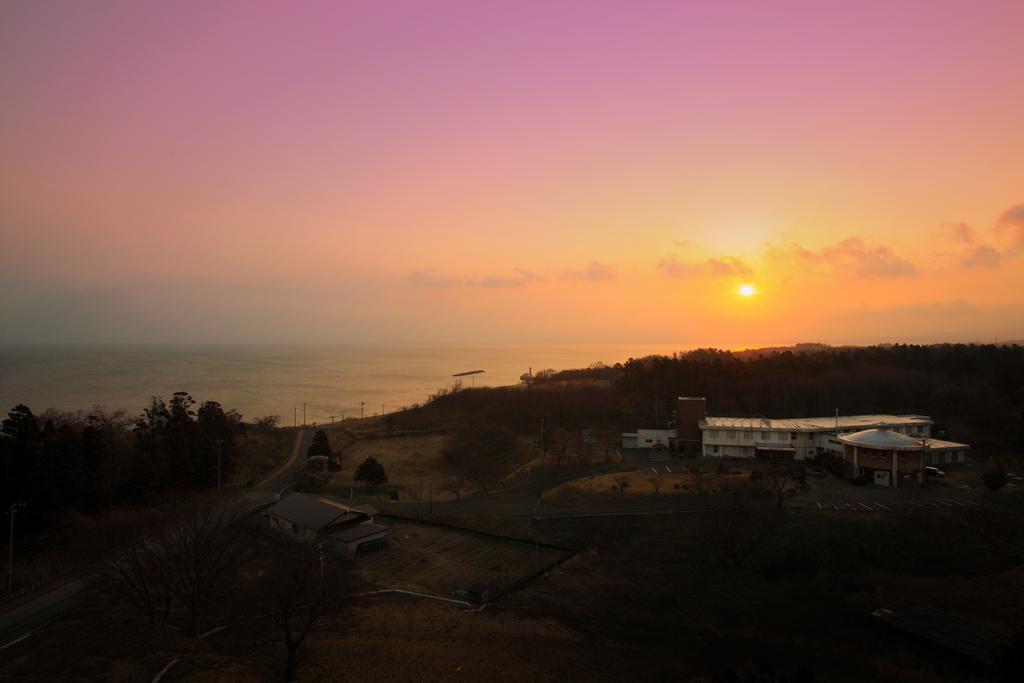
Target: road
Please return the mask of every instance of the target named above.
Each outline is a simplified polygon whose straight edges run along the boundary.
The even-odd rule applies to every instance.
[[[76,575],[56,583],[44,591],[19,600],[0,614],[0,650],[31,635],[34,631],[55,620],[79,603],[103,577],[88,569]],[[297,432],[289,458],[249,490],[228,499],[228,501],[244,500],[254,505],[271,502],[281,490],[292,485],[305,463],[304,454],[311,440],[312,430],[304,429]]]

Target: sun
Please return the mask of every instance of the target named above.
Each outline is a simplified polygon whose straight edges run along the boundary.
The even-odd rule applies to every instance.
[[[743,284],[739,287],[738,294],[743,297],[752,297],[756,292],[754,286],[750,284]]]

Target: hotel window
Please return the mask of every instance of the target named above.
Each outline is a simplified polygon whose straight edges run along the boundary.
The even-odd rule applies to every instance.
[[[764,431],[760,432],[760,439],[763,441],[767,441],[770,439],[769,432],[765,432]]]
[[[743,431],[743,439],[749,441],[753,439],[753,432],[751,431]]]
[[[794,432],[795,433],[791,433],[791,440],[795,440],[794,441],[798,438],[798,434]]]
[[[713,453],[717,454],[718,452],[719,454],[719,446],[715,445],[712,447]]]
[[[718,430],[710,430],[709,434],[709,438],[714,439],[718,439],[720,434]]]
[[[736,438],[736,434],[735,431],[727,431],[726,434],[726,438],[730,440],[734,440]]]

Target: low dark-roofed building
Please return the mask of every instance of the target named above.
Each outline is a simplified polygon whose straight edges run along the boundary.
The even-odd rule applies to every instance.
[[[386,544],[387,528],[371,522],[378,511],[370,505],[352,506],[319,497],[293,493],[267,509],[263,514],[267,519],[270,527],[311,542],[326,542],[340,552],[355,555],[364,544],[373,543],[377,545]]]

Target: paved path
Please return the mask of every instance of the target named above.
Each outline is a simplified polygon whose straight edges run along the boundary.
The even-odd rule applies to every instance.
[[[87,589],[95,582],[97,577],[89,576],[84,578],[74,578],[61,584],[53,589],[3,613],[0,617],[0,650],[29,636],[32,632],[56,619],[80,601]]]

